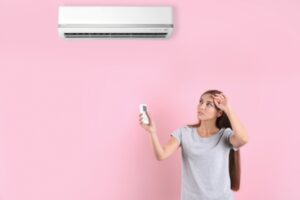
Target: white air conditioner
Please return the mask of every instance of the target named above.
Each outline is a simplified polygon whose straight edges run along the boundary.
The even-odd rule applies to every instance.
[[[58,24],[59,35],[64,38],[88,39],[119,38],[169,38],[173,30],[173,24],[172,7],[168,6],[123,6],[60,6],[59,9],[59,26]]]

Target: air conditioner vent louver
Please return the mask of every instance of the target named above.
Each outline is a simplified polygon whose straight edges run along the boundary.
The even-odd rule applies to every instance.
[[[168,33],[64,33],[65,37],[68,38],[165,38],[167,34]]]

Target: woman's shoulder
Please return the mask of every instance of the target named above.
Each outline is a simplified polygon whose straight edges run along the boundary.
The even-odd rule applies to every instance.
[[[192,130],[194,128],[189,125],[181,125],[183,126],[179,126],[179,127],[175,129],[178,131],[184,132],[188,132]]]
[[[188,133],[186,132],[190,133],[192,131],[194,131],[192,130],[196,128],[195,127],[188,125],[184,125],[179,128],[179,130],[180,128],[183,133]]]
[[[224,127],[223,130],[224,128],[223,134],[227,139],[233,132],[232,128],[228,127]]]
[[[233,132],[232,128],[228,127],[222,128],[225,130],[223,131],[230,134],[232,132]]]

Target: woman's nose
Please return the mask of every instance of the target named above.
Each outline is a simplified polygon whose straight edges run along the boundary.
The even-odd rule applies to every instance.
[[[200,105],[202,104],[199,104],[199,108],[202,110],[205,110],[205,105],[204,104]]]

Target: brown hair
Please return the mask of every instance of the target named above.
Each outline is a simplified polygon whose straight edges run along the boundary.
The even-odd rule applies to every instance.
[[[238,191],[240,187],[241,170],[240,163],[240,150],[234,151],[236,150],[231,149],[230,151],[229,158],[229,171],[231,183],[231,189],[235,191]],[[216,125],[219,129],[224,128],[231,128],[232,130],[232,127],[229,119],[225,112],[222,112],[222,115],[216,119]],[[216,90],[209,90],[200,95],[202,96],[205,94],[210,94],[214,95],[215,94],[219,94],[223,92]],[[197,124],[187,125],[190,127],[199,127],[201,123],[201,121],[200,120]],[[219,111],[220,109],[217,107],[215,108]]]

